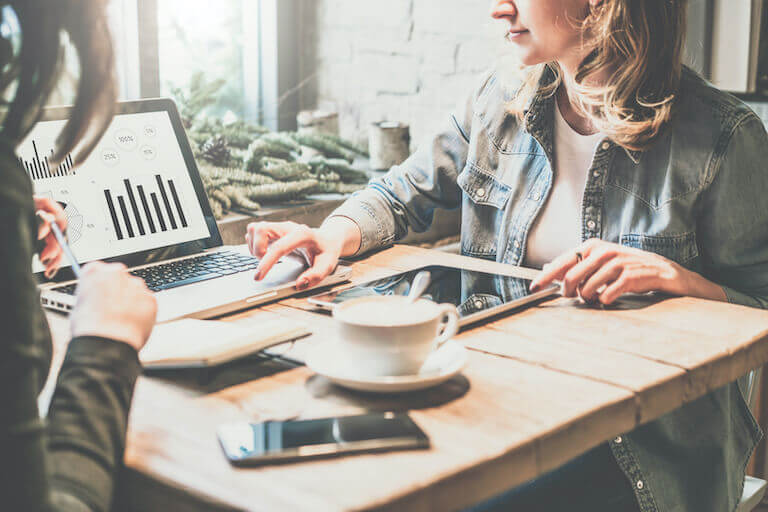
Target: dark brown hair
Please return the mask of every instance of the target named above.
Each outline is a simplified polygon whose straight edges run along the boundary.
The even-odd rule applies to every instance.
[[[78,58],[80,73],[74,104],[70,118],[58,138],[55,159],[79,147],[79,162],[90,153],[105,131],[113,115],[116,97],[116,82],[114,76],[114,57],[106,14],[107,0],[0,0],[0,7],[11,7],[15,13],[21,32],[19,45],[13,45],[6,40],[5,45],[8,50],[0,54],[0,92],[6,93],[15,86],[2,126],[2,133],[14,143],[20,142],[29,132],[37,121],[57,81],[63,60],[65,38],[69,39]]]

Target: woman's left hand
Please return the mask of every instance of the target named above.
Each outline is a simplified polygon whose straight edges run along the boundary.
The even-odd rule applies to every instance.
[[[46,222],[40,222],[38,230],[38,240],[45,239],[45,247],[40,253],[39,257],[46,269],[45,274],[49,279],[53,277],[58,269],[63,257],[63,251],[59,245],[48,223]],[[53,216],[61,231],[65,232],[67,225],[66,215],[59,203],[47,197],[33,196],[35,211],[43,211]]]
[[[577,248],[562,255],[544,267],[542,274],[530,284],[532,292],[541,288],[556,280],[562,281],[562,294],[567,297],[581,296],[587,302],[599,302],[606,305],[611,304],[624,293],[643,293],[655,291],[680,296],[692,296],[717,300],[726,300],[725,293],[721,287],[671,260],[657,254],[608,242],[598,239],[590,239]]]

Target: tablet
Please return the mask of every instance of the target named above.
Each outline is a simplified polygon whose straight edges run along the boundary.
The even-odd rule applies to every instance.
[[[430,284],[422,296],[439,303],[448,303],[456,305],[460,316],[460,325],[465,326],[504,312],[521,308],[559,294],[560,285],[553,285],[532,294],[529,290],[531,280],[505,275],[480,272],[443,266],[428,266],[362,284],[342,290],[316,295],[309,298],[309,302],[322,308],[330,310],[336,305],[354,298],[378,295],[407,295],[416,274],[424,269],[431,274]]]

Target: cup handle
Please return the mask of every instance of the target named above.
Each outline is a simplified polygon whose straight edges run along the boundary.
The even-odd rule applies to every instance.
[[[441,304],[441,316],[443,320],[439,325],[438,336],[436,340],[436,348],[440,347],[458,333],[459,327],[459,315],[456,307],[452,304]]]

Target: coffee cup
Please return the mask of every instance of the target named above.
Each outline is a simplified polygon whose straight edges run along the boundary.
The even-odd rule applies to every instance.
[[[358,374],[369,376],[397,376],[417,374],[430,354],[458,333],[459,313],[453,304],[439,304],[422,298],[412,302],[405,296],[373,296],[353,299],[335,306],[333,313],[337,326],[337,335],[345,358]]]

